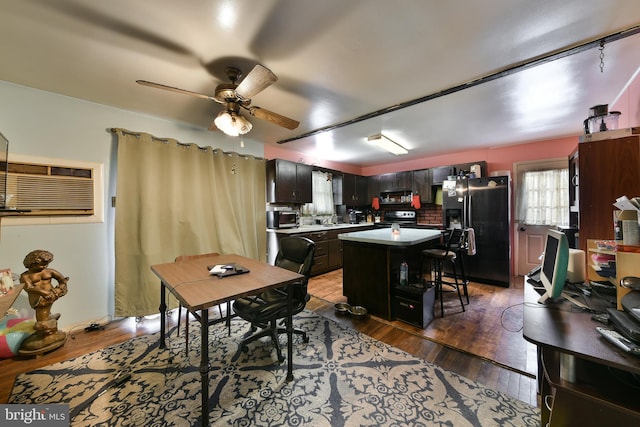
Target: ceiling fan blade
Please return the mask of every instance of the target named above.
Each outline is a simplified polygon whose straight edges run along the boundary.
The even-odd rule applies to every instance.
[[[200,93],[174,87],[157,83],[147,81],[143,80],[136,80],[137,83],[142,85],[166,90],[178,93],[192,96],[217,102],[213,96],[207,95]]]
[[[258,64],[251,71],[240,83],[237,87],[235,91],[240,98],[249,99],[272,84],[277,81],[277,76],[270,70],[262,65]]]
[[[290,130],[292,130],[298,127],[299,123],[298,121],[286,117],[262,108],[258,107],[248,107],[247,109],[251,115],[261,119],[269,121],[277,125],[281,126]]]

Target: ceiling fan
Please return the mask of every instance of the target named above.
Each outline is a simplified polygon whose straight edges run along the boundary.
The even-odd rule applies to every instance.
[[[238,85],[237,81],[243,76],[241,70],[235,67],[226,67],[225,71],[231,83],[222,83],[217,86],[213,96],[152,82],[140,80],[135,81],[142,85],[166,90],[210,100],[225,105],[225,109],[218,114],[209,127],[209,131],[219,129],[228,135],[235,136],[245,134],[251,130],[253,124],[239,114],[241,108],[247,111],[250,115],[273,123],[279,126],[292,130],[298,127],[300,122],[257,106],[250,106],[252,97],[277,81],[277,76],[270,70],[258,63]]]

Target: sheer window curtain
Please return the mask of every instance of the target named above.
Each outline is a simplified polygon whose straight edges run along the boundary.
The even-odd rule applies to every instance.
[[[569,204],[568,169],[556,169],[541,171],[527,171],[523,173],[521,189],[519,200],[519,221],[525,224],[534,225],[568,225],[569,219]]]
[[[302,212],[305,215],[333,215],[335,212],[335,208],[333,196],[333,191],[332,174],[319,171],[312,171],[313,202],[303,205]]]
[[[149,134],[113,129],[117,136],[117,202],[115,216],[115,316],[141,316],[159,312],[159,280],[150,270],[151,265],[173,261],[176,256],[212,252],[233,253],[260,260],[266,260],[265,175],[265,160],[190,144],[182,144],[175,140],[157,138]]]

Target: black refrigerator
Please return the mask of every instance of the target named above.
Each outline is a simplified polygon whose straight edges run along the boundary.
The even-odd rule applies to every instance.
[[[510,178],[506,176],[474,178],[460,177],[454,180],[448,180],[443,183],[443,223],[446,228],[460,227],[474,229],[476,255],[463,254],[463,260],[468,279],[472,281],[508,287],[511,275],[510,220]]]

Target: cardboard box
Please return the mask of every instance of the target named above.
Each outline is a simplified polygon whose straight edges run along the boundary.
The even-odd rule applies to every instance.
[[[637,211],[633,210],[614,210],[613,212],[613,216],[614,222],[618,221],[627,220],[636,220],[637,222]]]

